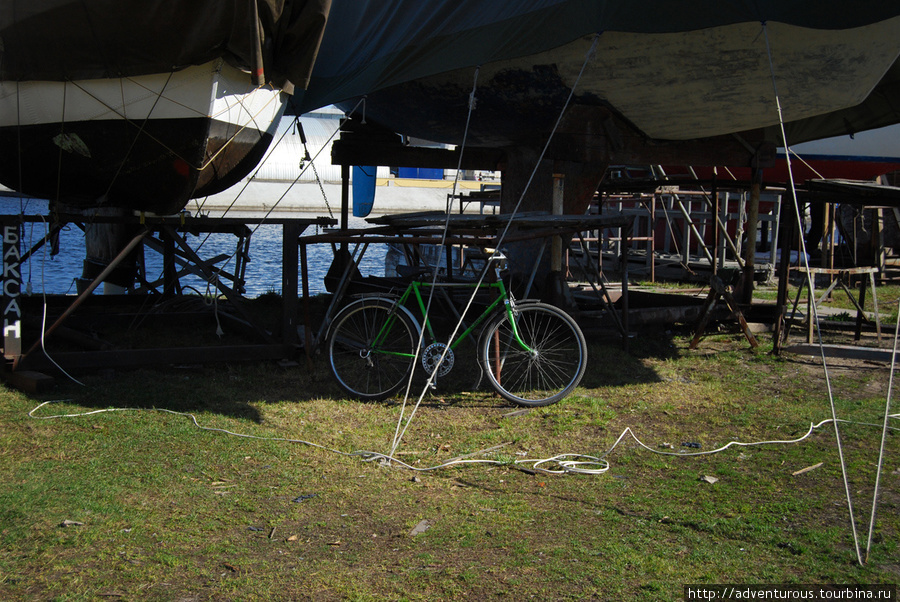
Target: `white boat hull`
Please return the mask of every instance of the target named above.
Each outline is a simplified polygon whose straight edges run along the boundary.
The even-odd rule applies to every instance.
[[[190,198],[219,192],[238,181],[256,165],[268,146],[285,106],[282,93],[277,88],[252,86],[249,76],[220,59],[170,73],[122,78],[60,82],[50,81],[0,82],[0,147],[5,157],[14,158],[0,165],[0,182],[21,192],[78,207],[117,206],[163,214],[178,212]]]

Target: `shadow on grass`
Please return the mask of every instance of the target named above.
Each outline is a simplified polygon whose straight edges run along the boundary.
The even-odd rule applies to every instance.
[[[662,380],[655,370],[646,364],[645,360],[651,358],[657,360],[675,359],[679,355],[670,331],[649,329],[640,331],[628,341],[628,351],[624,350],[619,337],[608,337],[601,341],[595,341],[588,337],[589,351],[588,367],[581,385],[587,388],[594,388],[608,386],[620,386],[660,382]]]
[[[214,413],[261,423],[262,417],[253,404],[260,401],[257,385],[248,386],[244,379],[233,377],[233,369],[229,366],[199,366],[188,368],[169,368],[104,371],[100,373],[80,374],[75,376],[84,386],[79,385],[63,377],[59,377],[59,386],[54,397],[65,397],[73,402],[88,408],[108,408],[161,409],[187,413]]]
[[[133,408],[157,408],[190,413],[208,412],[261,423],[260,404],[284,402],[302,403],[320,399],[346,400],[348,396],[336,385],[324,356],[314,356],[310,361],[302,354],[295,363],[284,364],[263,361],[227,364],[210,364],[106,371],[74,375],[87,386],[81,388],[63,376],[58,376],[59,388],[54,395],[65,396],[88,408],[128,407]],[[582,382],[583,387],[592,388],[660,382],[662,378],[643,360],[675,358],[678,354],[670,333],[652,330],[640,333],[629,341],[629,352],[623,351],[620,342],[612,338],[600,343],[589,342],[588,366]],[[518,407],[497,396],[481,376],[473,345],[467,343],[458,347],[453,370],[424,395],[422,406],[433,407],[510,408]],[[410,403],[415,403],[425,384],[425,378],[420,365],[410,393]],[[376,403],[398,404],[400,396]]]
[[[269,361],[254,361],[243,363],[218,363],[184,366],[170,366],[124,370],[111,370],[74,376],[86,386],[80,386],[62,376],[58,377],[59,386],[53,397],[67,397],[84,406],[95,408],[118,407],[141,408],[156,408],[189,413],[214,413],[259,423],[263,420],[258,406],[271,403],[286,402],[302,403],[321,398],[340,398],[339,391],[322,362],[315,362],[311,371],[304,360],[294,364],[283,365]]]

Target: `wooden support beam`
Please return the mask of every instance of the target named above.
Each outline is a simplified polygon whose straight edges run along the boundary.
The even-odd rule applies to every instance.
[[[282,308],[283,315],[282,326],[282,341],[286,344],[295,344],[297,339],[298,293],[299,279],[298,246],[298,239],[304,228],[294,223],[285,223],[282,227]],[[302,269],[306,270],[305,264]]]
[[[350,142],[340,139],[335,141],[332,146],[332,164],[346,166],[358,165],[397,166],[422,168],[455,169],[460,165],[460,150],[406,146],[398,144],[357,141]],[[462,157],[461,169],[476,169],[490,171],[498,170],[505,157],[505,153],[499,149],[468,147]]]
[[[791,248],[797,225],[794,211],[785,210],[783,206],[780,214],[782,222],[781,231],[781,241],[779,245],[782,251],[778,272],[778,286],[777,301],[778,315],[774,337],[773,354],[779,355],[787,336],[787,327],[786,322]],[[784,204],[784,198],[780,201]]]
[[[887,349],[842,345],[817,345],[806,343],[801,343],[784,347],[783,351],[800,355],[818,357],[824,354],[826,358],[834,358],[849,359],[890,363],[892,359],[893,350]]]
[[[3,380],[10,386],[25,393],[33,395],[47,393],[55,386],[56,382],[54,378],[41,372],[21,370],[23,371],[3,372]]]

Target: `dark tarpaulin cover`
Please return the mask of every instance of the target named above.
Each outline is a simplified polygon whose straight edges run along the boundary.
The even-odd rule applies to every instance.
[[[223,57],[237,66],[253,72],[263,68],[266,79],[282,86],[306,88],[324,30],[332,0],[1,0],[0,5],[0,80],[75,80],[163,73]]]
[[[543,52],[597,32],[614,31],[654,33],[688,31],[742,22],[781,22],[811,28],[836,29],[857,27],[900,15],[899,0],[567,0],[0,0],[0,80],[66,80],[160,73],[222,57],[254,73],[263,66],[266,80],[281,86],[307,88],[295,101],[291,111],[300,113],[429,75]],[[862,130],[900,121],[896,100],[900,79],[896,65],[862,106],[788,125],[792,142]]]
[[[689,31],[737,23],[774,21],[817,29],[842,29],[862,26],[900,15],[900,0],[861,0],[855,3],[844,0],[515,0],[333,0],[328,26],[308,91],[292,110],[302,112],[355,97],[390,86],[439,73],[542,52],[592,34],[607,31],[654,33]]]

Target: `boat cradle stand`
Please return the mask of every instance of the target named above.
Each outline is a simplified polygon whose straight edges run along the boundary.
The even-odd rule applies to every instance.
[[[271,219],[217,218],[184,216],[162,217],[91,217],[75,214],[54,214],[46,235],[25,252],[21,251],[23,225],[30,222],[48,222],[47,216],[1,215],[0,220],[4,258],[3,296],[4,318],[4,377],[55,370],[42,347],[56,332],[66,330],[64,322],[90,299],[91,303],[107,301],[106,297],[135,298],[139,295],[93,296],[91,294],[130,252],[141,244],[163,254],[163,278],[155,282],[141,281],[136,288],[139,292],[150,293],[157,299],[165,299],[181,292],[179,278],[186,274],[196,274],[214,285],[216,290],[239,315],[236,319],[256,342],[247,344],[141,349],[113,349],[102,343],[92,350],[53,352],[53,361],[65,370],[132,367],[156,364],[193,364],[207,362],[289,358],[298,350],[299,285],[302,277],[303,291],[308,297],[308,275],[304,260],[301,272],[299,258],[305,259],[305,248],[298,246],[300,235],[310,226],[333,226],[337,221],[326,217]],[[27,347],[23,346],[24,309],[26,305],[21,277],[21,266],[46,244],[51,244],[62,228],[71,223],[84,230],[87,219],[92,223],[125,223],[135,226],[137,233],[101,273],[97,275],[48,328],[42,329]],[[282,316],[280,334],[265,328],[246,310],[243,300],[245,255],[251,231],[249,226],[263,222],[282,226]],[[232,256],[226,254],[203,260],[186,240],[184,235],[216,232],[234,233],[238,240],[233,273],[218,264]],[[24,384],[28,390],[28,379],[19,378]]]
[[[315,236],[300,237],[301,245],[327,243],[347,248],[346,261],[334,283],[332,300],[312,342],[314,350],[324,343],[332,320],[353,283],[361,260],[370,244],[388,243],[403,246],[408,258],[417,261],[421,256],[419,249],[422,245],[438,246],[442,244],[447,248],[448,257],[452,257],[451,246],[475,251],[484,256],[484,250],[497,248],[500,234],[510,218],[509,214],[477,215],[446,214],[439,212],[418,213],[391,215],[368,219],[374,226],[370,228],[338,231]],[[538,264],[549,241],[556,237],[581,237],[582,232],[611,227],[629,228],[632,222],[631,218],[617,214],[593,215],[552,215],[546,212],[530,212],[516,215],[515,220],[518,230],[503,238],[503,243],[527,240],[541,240],[541,246],[523,297],[527,297],[533,283]],[[594,290],[611,315],[626,347],[628,339],[627,307],[627,284],[623,285],[624,311],[616,311],[602,280],[598,279],[599,287]],[[470,267],[471,261],[464,259],[455,269],[451,260],[447,264],[447,278],[477,275],[477,271]],[[306,331],[312,332],[312,325],[307,322]],[[443,289],[438,289],[442,295],[447,295]]]

